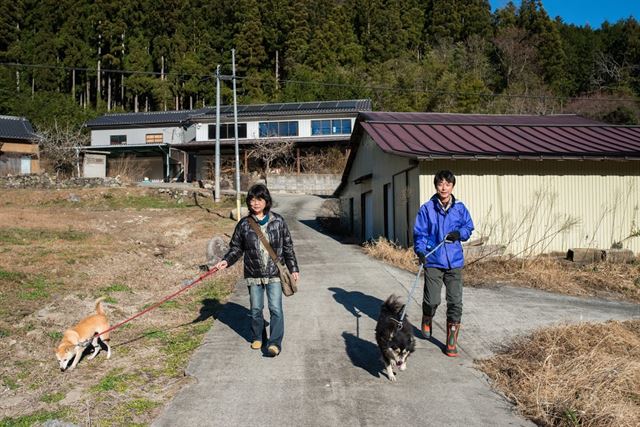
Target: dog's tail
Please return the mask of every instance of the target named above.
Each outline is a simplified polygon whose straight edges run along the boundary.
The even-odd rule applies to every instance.
[[[95,310],[97,314],[101,315],[105,315],[101,302],[106,298],[104,297],[99,297],[95,302]]]

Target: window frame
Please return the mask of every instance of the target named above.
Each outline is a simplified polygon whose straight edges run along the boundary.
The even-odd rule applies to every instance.
[[[160,144],[164,143],[164,137],[163,133],[148,133],[146,134],[145,135],[145,144]],[[157,140],[158,138],[159,136],[159,141]]]
[[[127,136],[126,134],[122,135],[121,134],[119,135],[110,135],[110,145],[127,145]]]

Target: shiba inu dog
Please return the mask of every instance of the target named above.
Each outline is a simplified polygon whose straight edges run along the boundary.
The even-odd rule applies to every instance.
[[[88,361],[94,358],[100,351],[103,345],[106,346],[108,360],[111,355],[111,349],[108,344],[109,338],[109,332],[102,335],[97,336],[110,328],[109,323],[104,311],[101,303],[104,298],[100,298],[95,301],[95,308],[96,314],[87,317],[83,319],[76,325],[68,329],[64,332],[63,337],[55,352],[61,371],[70,370],[74,369],[80,360],[87,345],[83,344],[90,340],[93,347],[93,353],[88,357]],[[73,359],[71,366],[67,365]]]

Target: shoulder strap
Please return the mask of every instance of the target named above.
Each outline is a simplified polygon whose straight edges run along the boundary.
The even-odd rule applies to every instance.
[[[254,231],[257,235],[269,254],[272,259],[274,263],[278,264],[278,259],[276,254],[269,242],[252,216],[248,216],[248,220],[249,224]]]

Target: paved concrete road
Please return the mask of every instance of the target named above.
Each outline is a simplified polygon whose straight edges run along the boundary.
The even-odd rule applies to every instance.
[[[188,373],[198,380],[180,392],[153,424],[157,426],[288,425],[292,426],[395,425],[533,426],[514,412],[511,405],[491,390],[485,376],[473,367],[473,359],[489,356],[493,347],[507,337],[528,331],[541,325],[565,321],[623,319],[640,316],[640,305],[564,297],[531,290],[510,288],[486,289],[465,288],[463,326],[460,334],[461,358],[447,358],[439,347],[445,339],[443,306],[436,317],[434,341],[417,340],[417,351],[409,358],[407,371],[399,373],[397,383],[391,383],[381,371],[383,367],[374,338],[375,321],[381,302],[393,293],[406,297],[415,276],[369,258],[356,246],[342,244],[315,230],[314,219],[322,198],[276,194],[276,211],[284,214],[291,229],[301,270],[300,293],[285,299],[286,334],[281,355],[273,359],[249,348],[248,295],[245,286],[239,286],[189,364]],[[409,306],[408,316],[417,324],[420,318],[420,305],[415,302]],[[422,297],[418,290],[416,300]]]

